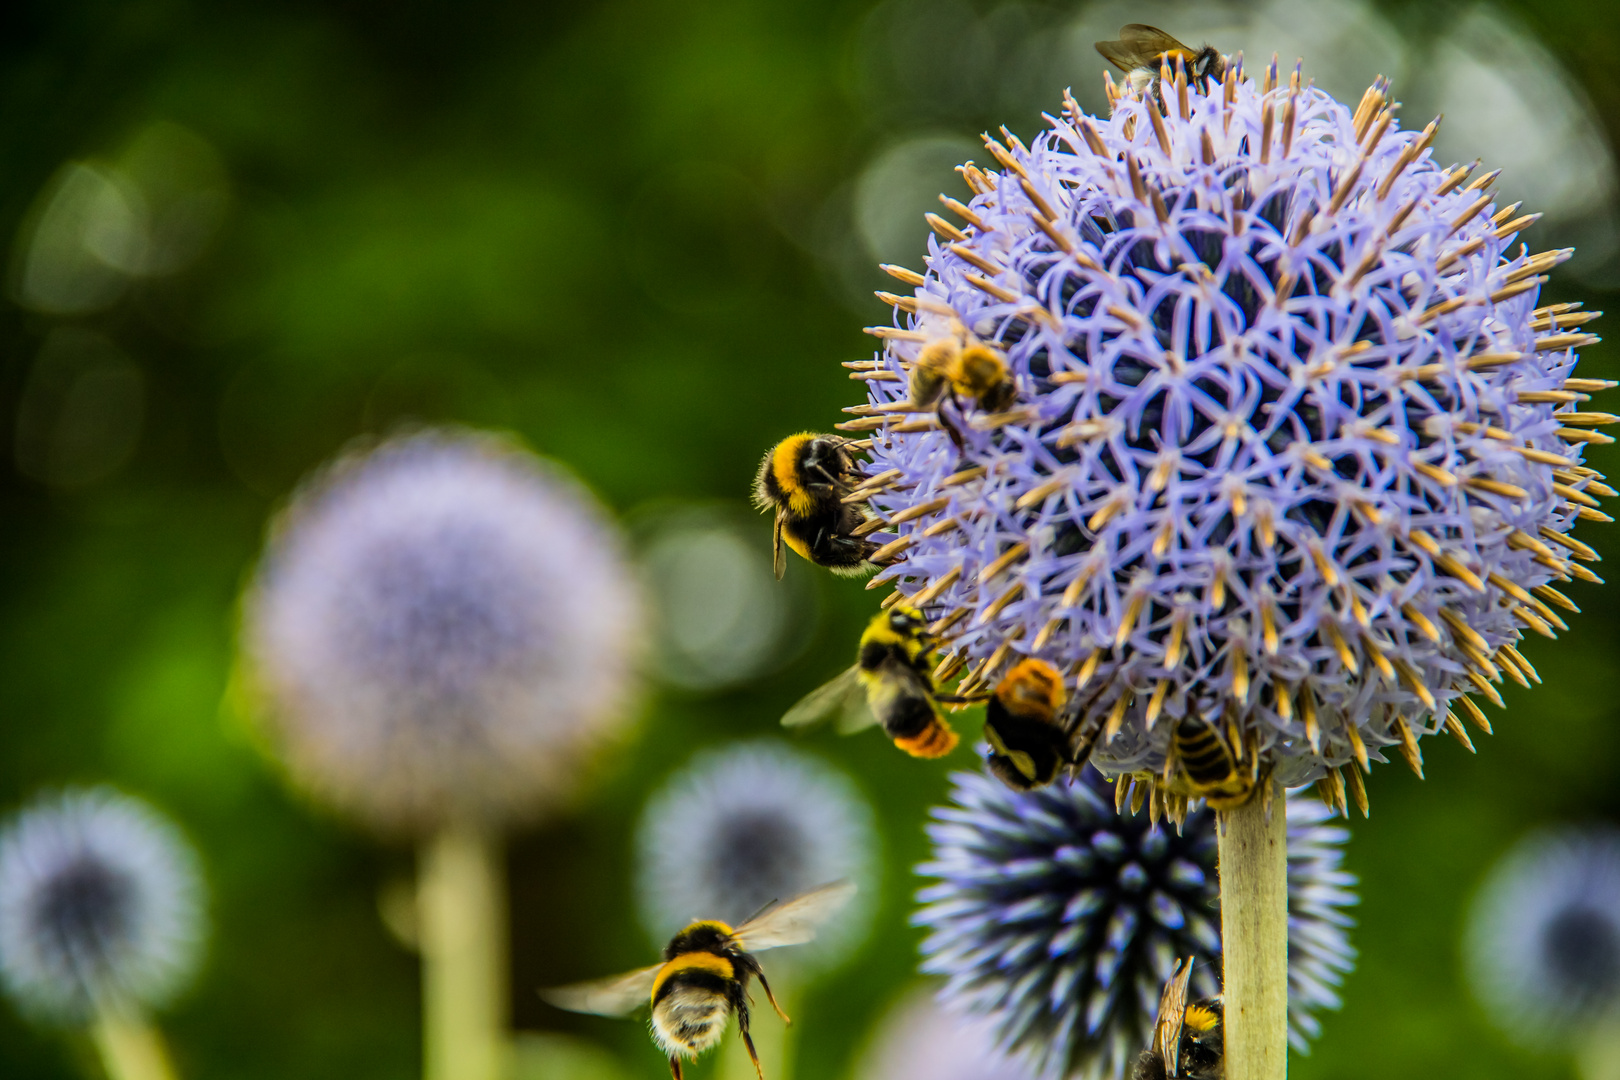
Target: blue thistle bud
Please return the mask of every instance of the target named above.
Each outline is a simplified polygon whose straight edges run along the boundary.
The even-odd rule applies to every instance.
[[[387,831],[426,831],[454,820],[493,826],[555,807],[577,789],[587,754],[613,739],[627,717],[639,627],[638,604],[616,530],[594,498],[560,470],[502,438],[451,430],[401,436],[342,458],[298,491],[276,524],[245,606],[244,635],[249,671],[264,693],[271,732],[296,779],[326,800]]]
[[[1109,119],[1085,116],[1073,101],[1027,146],[1010,133],[985,140],[997,167],[961,166],[971,200],[949,201],[964,225],[934,217],[925,274],[891,267],[911,292],[885,296],[898,313],[875,360],[856,372],[869,394],[841,430],[870,433],[868,483],[883,581],[940,614],[936,627],[955,636],[940,676],[967,669],[963,693],[991,687],[1003,666],[1032,655],[1070,673],[1103,737],[1092,759],[1109,774],[1162,772],[1171,732],[1184,717],[1219,724],[1287,787],[1320,778],[1364,801],[1358,773],[1391,746],[1419,770],[1418,739],[1443,728],[1468,741],[1453,704],[1488,728],[1468,693],[1502,704],[1494,683],[1535,677],[1515,646],[1525,628],[1552,635],[1569,603],[1553,581],[1593,575],[1580,563],[1596,554],[1568,534],[1610,491],[1581,457],[1611,417],[1580,404],[1607,382],[1570,378],[1592,314],[1566,304],[1536,307],[1543,275],[1571,252],[1528,253],[1515,239],[1534,218],[1493,204],[1490,175],[1437,165],[1427,150],[1437,128],[1402,131],[1386,83],[1375,84],[1354,110],[1294,77],[1279,86],[1275,62],[1257,83],[1231,63],[1224,84],[1173,78],[1155,94],[1117,97]]]
[[[1003,1051],[1023,1057],[1039,1075],[1115,1080],[1149,1042],[1161,990],[1179,958],[1194,957],[1193,996],[1216,994],[1220,944],[1214,812],[1192,810],[1178,833],[1141,817],[1116,815],[1109,786],[1089,769],[1078,779],[1021,794],[983,775],[955,773],[951,805],[933,811],[934,858],[917,872],[939,880],[919,892],[915,922],[932,931],[923,943],[923,971],[948,977],[940,997],[953,1010],[991,1019]],[[1346,829],[1324,824],[1332,811],[1304,796],[1289,797],[1289,1040],[1302,1051],[1319,1029],[1311,1012],[1340,1004],[1333,989],[1354,965],[1342,907],[1355,903],[1354,878],[1339,867]]]
[[[1464,948],[1472,986],[1495,1023],[1516,1040],[1530,1046],[1555,1045],[1620,1015],[1620,833],[1610,828],[1586,830],[1565,829],[1534,832],[1515,845],[1491,870],[1471,908]]]
[[[14,817],[0,834],[0,982],[23,1011],[53,1022],[86,1023],[98,1010],[161,1006],[186,985],[197,968],[204,936],[203,889],[195,855],[175,827],[144,803],[101,787],[41,797]]]
[[[699,754],[648,800],[637,833],[638,895],[642,921],[659,946],[693,919],[718,919],[738,925],[772,901],[794,897],[829,882],[848,879],[860,886],[852,903],[806,947],[794,950],[792,963],[829,968],[850,954],[866,934],[876,903],[877,838],[871,808],[845,774],[818,759],[768,739]]]

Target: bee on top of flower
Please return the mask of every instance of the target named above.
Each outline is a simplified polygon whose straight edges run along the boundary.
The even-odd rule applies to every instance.
[[[1029,145],[1007,131],[985,141],[995,166],[961,165],[970,200],[944,199],[962,224],[933,215],[926,273],[889,268],[911,291],[880,295],[896,308],[895,326],[870,328],[884,348],[856,371],[869,397],[839,429],[868,437],[864,498],[882,585],[936,617],[931,629],[950,643],[936,677],[964,676],[958,694],[982,693],[1024,656],[1044,660],[1065,674],[1076,714],[1103,727],[1092,760],[1107,773],[1141,777],[1163,810],[1179,818],[1204,790],[1176,744],[1226,774],[1220,797],[1237,806],[1267,774],[1289,787],[1319,780],[1334,803],[1366,802],[1359,771],[1391,747],[1421,774],[1418,740],[1443,728],[1468,745],[1463,717],[1490,731],[1475,697],[1501,705],[1497,682],[1537,678],[1516,646],[1525,629],[1552,636],[1574,606],[1554,583],[1592,575],[1593,550],[1569,534],[1612,491],[1581,456],[1614,418],[1584,404],[1610,382],[1572,377],[1591,313],[1574,304],[1537,305],[1540,286],[1570,250],[1530,254],[1517,237],[1537,216],[1494,203],[1491,173],[1439,165],[1428,152],[1438,124],[1402,131],[1387,82],[1376,82],[1354,109],[1272,65],[1252,80],[1236,57],[1217,81],[1162,67],[1155,94],[1115,94],[1110,118],[1085,116],[1072,100]],[[946,394],[920,414],[910,390],[927,357],[970,340],[997,356],[1011,388],[994,400]]]

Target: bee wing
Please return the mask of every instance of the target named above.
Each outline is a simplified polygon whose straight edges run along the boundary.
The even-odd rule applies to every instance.
[[[1100,54],[1123,71],[1129,72],[1149,63],[1167,52],[1188,52],[1187,46],[1158,28],[1142,24],[1129,24],[1121,28],[1119,40],[1094,43],[1095,47]]]
[[[783,512],[778,512],[775,518],[773,530],[773,568],[776,580],[782,580],[784,576],[787,562],[783,541],[783,532],[784,516]]]
[[[552,1005],[569,1011],[607,1016],[624,1016],[647,1002],[657,975],[663,965],[659,963],[620,975],[566,986],[542,989],[539,995]]]
[[[848,902],[858,889],[853,882],[845,880],[827,884],[793,899],[771,905],[738,928],[732,935],[745,952],[753,952],[784,946],[802,944],[813,940],[818,928]]]
[[[864,708],[864,691],[859,682],[858,669],[852,666],[830,681],[807,694],[791,707],[784,715],[781,722],[784,727],[793,728],[807,726],[831,718],[842,710],[846,714],[858,703]],[[843,730],[842,718],[839,730]]]
[[[1180,1037],[1185,1017],[1187,992],[1193,967],[1193,958],[1190,957],[1179,965],[1162,992],[1158,1015],[1155,1025],[1154,1046],[1165,1060],[1167,1076],[1179,1075],[1179,1059]]]

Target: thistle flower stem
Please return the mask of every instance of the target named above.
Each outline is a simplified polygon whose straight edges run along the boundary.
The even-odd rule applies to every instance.
[[[499,840],[488,831],[452,822],[427,841],[420,852],[418,893],[423,971],[425,1080],[501,1080],[505,1077],[507,1009],[505,950],[507,921]]]
[[[160,1033],[137,1013],[118,1005],[107,1004],[98,1009],[91,1033],[109,1080],[174,1080],[176,1076]]]
[[[1598,1026],[1580,1046],[1576,1058],[1576,1071],[1581,1080],[1620,1080],[1620,1027],[1611,1022]]]
[[[1257,796],[1238,809],[1221,812],[1218,834],[1222,924],[1224,1016],[1226,1075],[1237,1080],[1282,1080],[1286,1075],[1287,1033],[1287,831],[1282,794],[1278,791],[1274,800]]]

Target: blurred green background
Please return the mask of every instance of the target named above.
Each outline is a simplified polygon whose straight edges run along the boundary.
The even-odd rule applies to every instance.
[[[413,861],[292,798],[220,704],[231,658],[234,599],[273,508],[300,476],[359,434],[441,419],[509,428],[574,468],[617,510],[744,496],[760,451],[789,430],[827,427],[857,394],[836,363],[870,355],[881,257],[920,266],[926,211],[980,131],[1004,123],[1027,138],[1067,85],[1099,104],[1096,40],[1135,18],[1265,56],[1278,48],[1342,97],[1390,73],[1411,125],[1444,108],[1460,130],[1441,152],[1510,166],[1501,184],[1556,212],[1530,238],[1536,248],[1574,238],[1590,249],[1552,281],[1547,298],[1604,306],[1615,287],[1612,143],[1620,132],[1620,5],[1593,1],[1485,7],[1440,3],[1117,6],[948,0],[618,0],[600,4],[18,0],[0,14],[0,232],[8,243],[7,296],[0,315],[0,639],[0,804],[9,809],[41,786],[109,779],[169,809],[201,846],[213,892],[214,944],[200,985],[163,1021],[187,1077],[402,1079],[419,1073],[416,962],[382,929],[376,896]],[[1509,708],[1473,759],[1452,741],[1425,741],[1426,783],[1393,764],[1371,777],[1372,819],[1356,822],[1347,864],[1363,878],[1358,969],[1297,1077],[1567,1077],[1567,1061],[1513,1050],[1490,1027],[1460,981],[1458,915],[1490,860],[1535,822],[1620,818],[1616,607],[1579,583],[1568,591],[1588,609],[1558,645],[1536,638],[1524,650],[1547,680],[1534,694],[1508,689]],[[820,596],[806,647],[775,673],[723,691],[655,689],[638,740],[578,812],[512,841],[513,1013],[519,1028],[580,1034],[608,1046],[633,1078],[665,1075],[641,1025],[567,1016],[541,1004],[534,987],[644,964],[653,956],[631,910],[631,832],[644,796],[700,747],[769,731],[788,702],[840,668],[876,597],[796,563],[789,569]],[[848,768],[880,811],[888,868],[877,934],[857,960],[798,1009],[801,1077],[845,1076],[879,1015],[910,981],[917,932],[905,925],[926,808],[943,796],[947,767],[907,760],[871,740],[816,738],[810,748]],[[89,1054],[0,1010],[0,1077],[82,1076]],[[1589,350],[1582,374],[1619,376],[1608,345]],[[1580,533],[1605,553],[1620,550],[1610,530]]]

